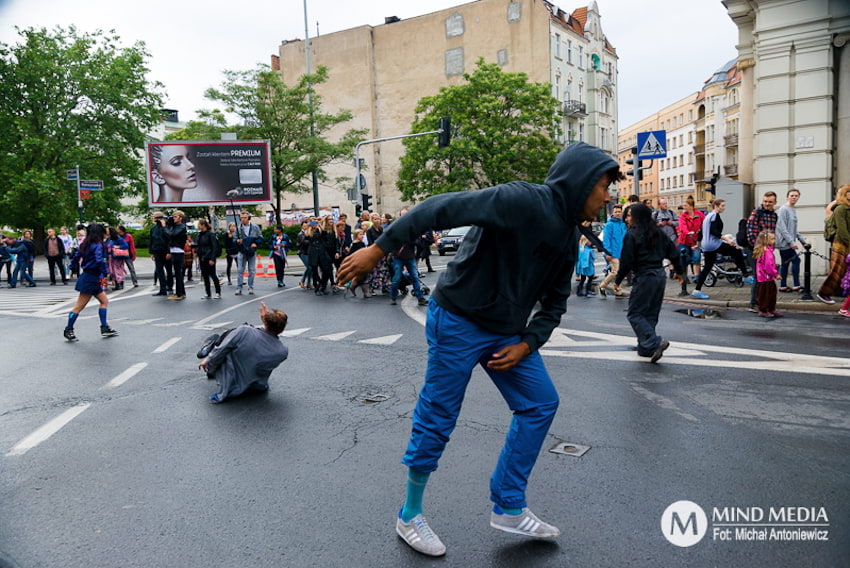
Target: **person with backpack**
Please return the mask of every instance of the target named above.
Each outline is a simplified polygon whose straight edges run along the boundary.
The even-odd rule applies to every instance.
[[[839,292],[841,283],[847,269],[846,257],[850,251],[850,184],[839,187],[836,197],[836,203],[830,215],[826,218],[824,238],[832,243],[828,275],[821,285],[816,295],[819,300],[827,304],[836,303],[832,296]]]

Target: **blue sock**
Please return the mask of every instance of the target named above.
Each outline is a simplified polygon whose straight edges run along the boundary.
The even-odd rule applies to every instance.
[[[408,472],[407,490],[405,503],[400,512],[400,516],[403,522],[407,523],[417,515],[422,513],[422,502],[425,489],[430,473],[421,472],[410,468]]]
[[[109,325],[107,323],[107,308],[99,308],[98,311],[99,316],[102,327],[103,326]]]
[[[494,504],[493,512],[497,514],[518,515],[522,513],[522,508],[503,508],[498,505]]]
[[[77,318],[79,314],[73,312],[69,312],[68,318],[68,322],[66,328],[67,329],[73,329]]]

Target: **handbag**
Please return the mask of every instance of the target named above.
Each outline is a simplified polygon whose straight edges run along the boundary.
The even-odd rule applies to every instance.
[[[125,249],[114,247],[112,253],[113,257],[128,258],[130,255],[129,249]]]

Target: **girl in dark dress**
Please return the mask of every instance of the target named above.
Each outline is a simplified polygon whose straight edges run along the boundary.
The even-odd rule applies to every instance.
[[[107,287],[107,277],[109,273],[107,258],[104,242],[105,232],[104,227],[97,223],[91,223],[88,227],[86,237],[72,259],[72,264],[80,263],[81,272],[74,289],[80,293],[77,302],[68,315],[68,321],[64,331],[64,336],[70,343],[78,340],[74,332],[74,325],[78,316],[93,296],[101,303],[98,310],[100,321],[101,336],[106,337],[118,336],[118,332],[109,326],[107,320],[107,313],[108,299],[105,291]]]

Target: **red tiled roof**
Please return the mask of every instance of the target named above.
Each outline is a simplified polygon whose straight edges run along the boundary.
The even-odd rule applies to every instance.
[[[583,30],[587,20],[587,7],[578,8],[572,12],[571,17],[576,19],[579,23],[582,30]]]
[[[579,35],[584,36],[584,30],[587,20],[587,7],[578,8],[569,15],[558,7],[546,0],[543,1],[550,13],[552,19],[556,21],[565,27],[570,29]],[[616,50],[604,36],[604,48],[612,54],[616,55]]]

